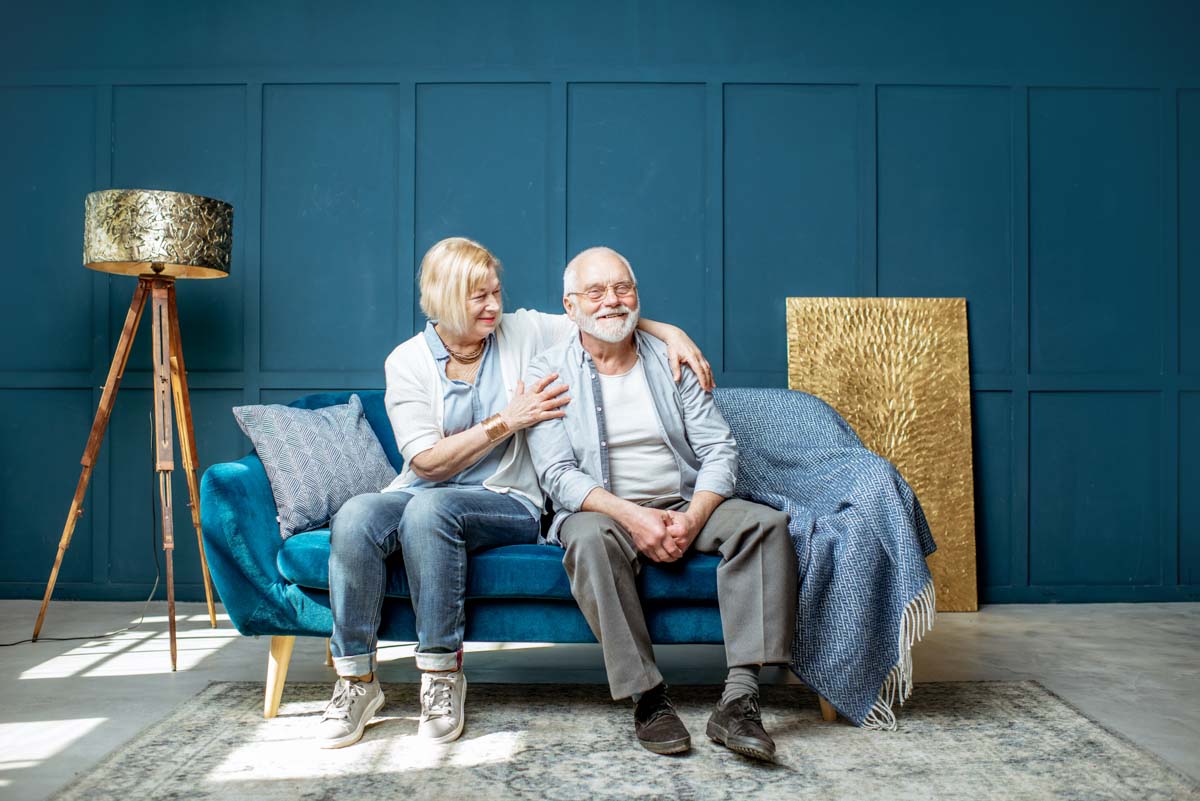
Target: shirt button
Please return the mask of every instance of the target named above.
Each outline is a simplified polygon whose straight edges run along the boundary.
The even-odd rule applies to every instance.
[[[600,447],[606,447],[607,445],[606,441],[601,441],[600,445],[602,446]]]
[[[598,405],[597,404],[596,410],[598,411],[602,411],[602,407]]]

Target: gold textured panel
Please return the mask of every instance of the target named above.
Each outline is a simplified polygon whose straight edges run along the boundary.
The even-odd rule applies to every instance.
[[[830,404],[848,420],[868,448],[890,460],[914,489],[925,512],[939,550],[927,560],[935,580],[938,611],[974,611],[978,609],[974,515],[968,343],[965,298],[787,298],[789,388],[814,394]]]
[[[104,272],[135,275],[155,273],[178,278],[221,278],[229,274],[232,243],[232,206],[224,201],[196,195],[161,190],[114,189],[90,193],[86,198],[83,263],[89,268]]]

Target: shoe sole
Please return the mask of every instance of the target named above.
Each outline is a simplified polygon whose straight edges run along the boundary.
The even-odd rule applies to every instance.
[[[465,726],[465,696],[467,688],[467,682],[464,674],[461,678],[463,699],[462,712],[456,729],[446,734],[439,737],[421,736],[418,728],[418,735],[422,741],[437,744],[444,744],[458,739],[461,735]]]
[[[766,749],[761,746],[759,740],[753,738],[737,737],[729,737],[727,729],[714,723],[710,720],[707,725],[706,732],[710,739],[739,754],[762,761],[773,762],[775,753],[774,748]]]
[[[385,696],[381,693],[369,702],[369,704],[356,729],[340,739],[322,742],[319,746],[324,749],[336,749],[351,745],[359,741],[363,735],[366,727],[377,711],[385,704]]]
[[[682,753],[690,750],[691,744],[691,736],[672,741],[660,742],[645,741],[639,739],[639,743],[648,750],[656,754],[663,755],[670,755]]]

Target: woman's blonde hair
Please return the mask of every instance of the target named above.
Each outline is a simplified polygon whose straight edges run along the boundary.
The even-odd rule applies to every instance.
[[[487,281],[493,272],[499,277],[501,272],[501,263],[488,249],[476,242],[462,237],[450,237],[440,241],[431,247],[422,260],[419,273],[420,306],[426,317],[446,327],[452,334],[459,335],[468,330],[471,324],[467,314],[467,302],[471,295]]]

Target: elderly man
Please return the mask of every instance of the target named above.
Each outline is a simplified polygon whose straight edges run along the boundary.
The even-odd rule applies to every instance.
[[[573,594],[602,648],[613,699],[633,696],[635,731],[641,745],[658,754],[682,753],[690,748],[690,735],[676,713],[656,664],[635,581],[642,559],[665,563],[678,560],[690,549],[722,556],[716,580],[729,673],[723,694],[707,723],[707,736],[741,754],[771,761],[776,746],[762,725],[758,701],[758,675],[761,664],[787,662],[793,628],[797,573],[785,513],[732,497],[737,467],[736,445],[726,423],[693,374],[687,373],[678,385],[673,381],[663,343],[636,330],[639,308],[636,280],[627,259],[609,248],[593,248],[576,255],[564,272],[564,307],[580,331],[533,359],[528,383],[557,372],[575,393],[564,418],[544,421],[526,432],[541,484],[558,509],[547,539],[563,546]]]

